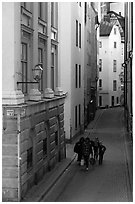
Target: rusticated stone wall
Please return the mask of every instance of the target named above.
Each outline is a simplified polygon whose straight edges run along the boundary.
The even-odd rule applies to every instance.
[[[3,201],[19,201],[19,199],[23,198],[29,188],[36,184],[40,181],[47,171],[50,171],[56,164],[58,162],[65,158],[65,149],[64,126],[64,97],[58,97],[53,99],[39,102],[30,102],[25,105],[19,106],[3,106],[3,124],[2,147],[2,171],[2,185]],[[28,169],[28,151],[31,147],[32,153],[32,161],[30,166]],[[44,154],[43,149],[43,142],[46,137],[47,145],[46,154]]]

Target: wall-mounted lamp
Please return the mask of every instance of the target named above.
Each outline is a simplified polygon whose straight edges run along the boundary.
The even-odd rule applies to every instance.
[[[41,80],[43,69],[40,65],[36,65],[32,70],[33,74],[33,78],[38,82]]]
[[[17,82],[17,84],[23,84],[34,83],[38,83],[41,79],[43,71],[43,69],[38,63],[32,70],[33,74],[33,78],[36,80],[33,82],[29,81],[23,82]]]

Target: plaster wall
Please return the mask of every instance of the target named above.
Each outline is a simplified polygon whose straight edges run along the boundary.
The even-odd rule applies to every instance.
[[[64,119],[65,123],[64,122],[65,128],[65,135],[67,139],[70,139],[70,127],[71,109],[71,67],[71,26],[71,4],[66,2],[63,2],[59,3],[59,16],[63,16],[60,18],[59,19],[59,40],[60,38],[59,45],[59,60],[60,72],[60,76],[61,86],[63,90],[63,92],[67,93],[67,97],[65,101],[65,108],[64,115],[65,115]]]
[[[121,71],[121,64],[123,63],[123,59],[122,50],[123,45],[121,42],[121,38],[118,27],[114,25],[112,29],[109,37],[101,37],[100,36],[99,41],[102,41],[102,48],[99,48],[99,59],[101,59],[103,60],[102,67],[102,72],[99,72],[99,79],[102,79],[102,90],[98,92],[101,96],[102,94],[103,102],[103,106],[109,105],[110,107],[112,104],[112,96],[114,96],[114,105],[119,105],[120,103],[120,97],[122,93],[121,89],[121,85],[119,77],[119,75]],[[113,91],[113,80],[117,80],[117,91]],[[117,62],[116,68],[116,72],[113,71],[113,60],[116,60]],[[108,98],[107,102],[104,98],[106,96],[103,94],[108,93]],[[117,97],[119,97],[119,104],[117,104]],[[114,42],[116,42],[116,48],[114,48]],[[116,34],[114,34],[114,27],[116,30]],[[108,100],[108,105],[107,103]]]

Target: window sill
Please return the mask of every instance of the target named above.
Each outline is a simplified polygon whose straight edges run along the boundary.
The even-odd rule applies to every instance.
[[[21,14],[28,16],[26,17],[32,18],[32,13],[28,10],[22,6],[21,7]]]

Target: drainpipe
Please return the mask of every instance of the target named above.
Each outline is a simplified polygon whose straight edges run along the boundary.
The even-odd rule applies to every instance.
[[[18,142],[17,140],[18,152],[18,202],[20,202],[21,198],[21,177],[20,179],[21,175],[20,176],[21,172],[20,174],[20,168],[21,164],[20,166],[21,159],[20,154],[20,136],[21,132],[20,123],[20,110],[17,115],[17,138]]]

